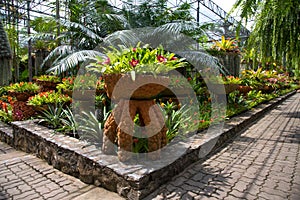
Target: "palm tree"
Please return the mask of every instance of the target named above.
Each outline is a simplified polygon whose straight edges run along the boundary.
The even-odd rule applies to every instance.
[[[80,63],[84,61],[89,57],[94,57],[100,53],[93,50],[100,42],[102,42],[104,37],[109,34],[118,30],[129,29],[128,23],[124,17],[115,13],[109,6],[102,1],[83,1],[71,0],[68,5],[71,13],[70,20],[60,20],[59,22],[62,29],[59,36],[60,45],[53,49],[44,61],[43,64],[52,59],[53,61],[52,67],[47,72],[53,72],[57,74],[60,74],[67,71],[70,73],[76,73],[76,67]]]
[[[0,85],[8,85],[12,77],[12,68],[11,63],[12,55],[10,47],[6,33],[0,20]]]

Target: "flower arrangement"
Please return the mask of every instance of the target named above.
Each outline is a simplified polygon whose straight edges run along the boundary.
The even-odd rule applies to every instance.
[[[10,92],[16,92],[20,93],[25,92],[35,93],[39,91],[40,87],[36,84],[31,82],[19,82],[21,83],[9,84],[11,85],[7,86],[7,90]]]
[[[67,95],[65,95],[59,92],[56,92],[52,90],[53,91],[43,92],[42,92],[34,96],[30,97],[28,101],[28,105],[37,106],[41,106],[47,104],[64,103],[69,103],[73,100]]]
[[[97,62],[91,63],[88,67],[88,69],[94,71],[99,72],[103,74],[115,74],[132,72],[141,73],[151,73],[155,74],[166,73],[177,68],[183,67],[188,64],[186,63],[183,58],[177,58],[174,53],[166,52],[161,45],[159,48],[152,49],[148,44],[142,47],[138,43],[137,47],[133,47],[129,48],[122,47],[120,50],[115,48],[111,48],[111,50],[106,52],[107,58],[100,57],[96,57],[95,60]]]

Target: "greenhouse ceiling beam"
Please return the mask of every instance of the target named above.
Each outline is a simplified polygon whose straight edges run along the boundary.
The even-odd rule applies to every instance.
[[[211,0],[198,0],[193,3],[195,3],[197,2],[201,4],[210,10],[221,18],[225,20],[231,24],[232,25],[236,25],[240,23],[231,16],[228,16],[228,13]],[[250,32],[246,27],[242,26],[241,25],[240,34],[243,35],[249,35],[250,33]]]

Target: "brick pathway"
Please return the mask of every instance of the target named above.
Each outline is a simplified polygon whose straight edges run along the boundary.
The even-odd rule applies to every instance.
[[[300,93],[295,94],[244,131],[241,135],[235,138],[224,148],[203,163],[196,163],[188,168],[169,183],[164,185],[146,199],[153,199],[157,200],[162,199],[207,199],[211,200],[218,199],[238,200],[242,199],[253,200],[251,199],[274,200],[279,199],[300,200],[300,97]]]
[[[300,93],[297,93],[266,115],[243,132],[240,136],[235,138],[222,149],[204,162],[199,162],[189,167],[182,173],[167,184],[164,185],[146,199],[184,199],[207,199],[211,200],[218,199],[227,199],[231,200],[238,199],[266,199],[270,200],[281,199],[300,199]],[[24,200],[39,199],[62,199],[87,200],[98,199],[103,200],[108,199],[112,200],[117,199],[122,199],[117,194],[109,192],[101,188],[87,185],[75,178],[64,174],[58,170],[54,169],[45,162],[32,155],[17,151],[5,144],[0,142],[0,199],[20,199]]]
[[[118,200],[123,199],[115,193],[109,192],[99,187],[88,185],[73,177],[65,174],[55,169],[44,161],[32,155],[29,155],[23,152],[17,151],[4,143],[0,142],[0,200],[5,199],[11,199],[30,200],[34,199],[59,200],[79,200],[86,199],[84,200],[103,199]]]

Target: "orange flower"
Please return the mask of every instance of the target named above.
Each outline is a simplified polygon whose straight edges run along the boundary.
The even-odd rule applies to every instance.
[[[2,103],[2,110],[4,110],[7,114],[8,112],[7,103]]]

